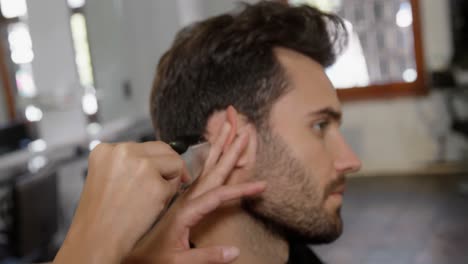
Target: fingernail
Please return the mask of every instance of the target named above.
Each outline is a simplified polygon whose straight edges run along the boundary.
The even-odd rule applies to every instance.
[[[240,255],[240,250],[238,248],[234,247],[223,248],[223,255],[224,261],[229,262],[233,260]]]

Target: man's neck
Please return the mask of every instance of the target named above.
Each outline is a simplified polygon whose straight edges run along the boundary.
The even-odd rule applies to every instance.
[[[191,241],[198,247],[205,247],[222,245],[227,246],[237,246],[240,250],[240,255],[234,263],[239,264],[247,264],[251,263],[260,264],[284,264],[287,262],[289,253],[289,245],[284,239],[268,231],[263,224],[253,218],[237,205],[234,205],[220,209],[205,219],[208,219],[192,230]]]

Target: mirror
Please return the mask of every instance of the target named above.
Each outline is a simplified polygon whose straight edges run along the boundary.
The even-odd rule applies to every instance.
[[[0,23],[0,37],[1,41],[0,46],[2,53],[0,57],[0,76],[2,88],[1,91],[2,104],[3,108],[1,112],[7,112],[7,115],[0,115],[4,118],[8,116],[8,122],[14,122],[16,117],[20,119],[24,117],[29,118],[25,114],[25,109],[29,99],[34,98],[37,94],[31,64],[34,58],[34,54],[32,44],[29,28],[26,22],[27,12],[26,4],[25,0],[20,0],[16,1],[10,0],[1,0],[0,5],[1,16]]]
[[[0,112],[0,155],[24,148],[35,138],[35,122],[39,121],[42,117],[42,111],[32,104],[32,99],[37,95],[32,72],[31,63],[34,57],[29,29],[25,21],[27,14],[27,9],[25,0],[2,0],[0,3]]]
[[[7,97],[8,95],[6,89],[5,89],[2,84],[0,87],[0,126],[3,126],[9,123],[11,120],[9,109],[9,102],[7,101]]]

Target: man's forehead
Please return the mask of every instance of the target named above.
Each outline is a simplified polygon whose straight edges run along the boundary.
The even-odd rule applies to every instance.
[[[275,48],[275,53],[279,62],[285,71],[289,86],[288,93],[284,95],[284,100],[287,100],[294,104],[299,108],[308,108],[303,111],[314,112],[324,109],[329,109],[339,113],[341,112],[341,106],[333,86],[325,73],[324,68],[318,63],[312,59],[298,52],[284,48]]]

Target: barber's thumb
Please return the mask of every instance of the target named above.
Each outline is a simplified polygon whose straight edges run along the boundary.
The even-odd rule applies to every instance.
[[[217,264],[230,263],[238,257],[240,253],[239,249],[235,247],[221,246],[217,246],[219,247],[199,248],[190,250],[184,253],[181,257],[181,263],[185,263],[202,264],[208,263]]]

